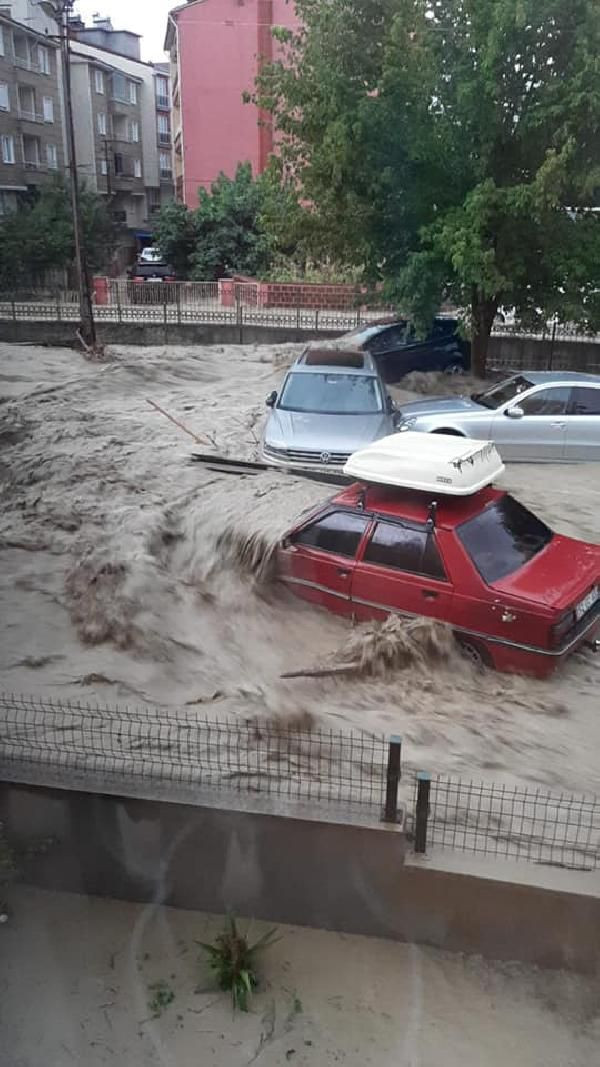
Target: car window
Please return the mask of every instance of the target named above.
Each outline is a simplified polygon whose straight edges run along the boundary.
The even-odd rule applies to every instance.
[[[443,338],[451,338],[456,334],[457,328],[457,321],[450,319],[436,319],[428,336],[428,339],[433,340],[439,340]]]
[[[553,536],[552,532],[545,524],[511,496],[506,493],[475,517],[457,527],[458,536],[482,577],[487,583],[492,583],[516,571],[531,559],[549,543]]]
[[[373,414],[383,411],[383,402],[378,379],[372,376],[354,375],[335,373],[303,373],[289,373],[283,388],[278,408],[291,411],[325,414]]]
[[[406,323],[399,323],[379,333],[371,339],[368,344],[369,351],[375,354],[379,352],[383,352],[407,343],[408,335],[408,328]]]
[[[470,395],[473,401],[491,409],[496,409],[513,399],[521,393],[531,388],[533,383],[523,376],[519,375],[501,383],[482,393],[474,393]]]
[[[410,527],[395,523],[378,522],[365,550],[364,561],[434,578],[444,580],[446,576],[434,535],[426,529]]]
[[[293,543],[300,544],[344,556],[351,557],[355,556],[359,543],[368,523],[368,519],[364,516],[345,512],[333,512],[305,527],[292,538]]]
[[[532,394],[518,401],[525,415],[532,416],[552,416],[565,414],[570,396],[570,387],[551,387]]]
[[[569,407],[569,414],[584,415],[600,415],[600,388],[588,387],[575,387],[571,389],[571,399]]]

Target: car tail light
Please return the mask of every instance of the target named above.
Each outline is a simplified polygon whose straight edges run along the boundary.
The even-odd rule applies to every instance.
[[[175,277],[170,276],[166,276],[164,279],[165,282],[175,282]]]
[[[569,609],[551,629],[551,643],[554,648],[559,647],[564,637],[575,624],[575,613],[573,609]]]
[[[135,277],[133,280],[135,284],[143,284],[144,280],[144,279],[139,277]]]

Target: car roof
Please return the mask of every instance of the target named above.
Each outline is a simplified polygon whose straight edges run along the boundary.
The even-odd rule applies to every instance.
[[[433,501],[437,504],[436,519],[436,526],[448,529],[452,529],[478,514],[489,504],[506,494],[490,486],[468,496],[453,497],[410,490],[373,485],[366,486],[362,483],[354,483],[338,494],[330,501],[330,506],[340,506],[356,509],[361,507],[363,493],[366,487],[365,514],[376,513],[389,518],[422,524],[426,524]]]
[[[600,385],[600,375],[589,374],[581,372],[562,370],[564,371],[525,371],[525,370],[513,375],[517,377],[521,376],[526,378],[534,384],[541,384],[558,383],[562,384],[588,382],[596,385]]]
[[[308,346],[300,355],[289,370],[293,372],[339,374],[344,376],[353,375],[378,377],[379,373],[373,358],[368,352],[358,349],[339,347],[312,347]]]

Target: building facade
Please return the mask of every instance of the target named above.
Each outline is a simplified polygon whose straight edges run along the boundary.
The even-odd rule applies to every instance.
[[[243,103],[243,93],[252,91],[261,63],[277,58],[277,46],[272,36],[273,25],[296,29],[298,22],[292,0],[190,0],[170,11],[165,46],[170,55],[172,87],[172,117],[175,189],[176,197],[191,207],[197,206],[199,186],[209,187],[221,172],[233,177],[238,163],[249,161],[256,175],[264,170],[273,151],[273,134],[265,115],[261,115],[255,105]]]
[[[96,18],[93,27],[84,27],[80,20],[71,20],[70,24],[76,148],[79,173],[100,193],[108,197],[114,219],[138,246],[152,242],[152,217],[160,207],[173,197],[171,142],[170,89],[168,71],[140,60],[140,36],[129,32],[113,30],[109,19]]]
[[[20,200],[30,195],[42,184],[58,174],[65,174],[65,132],[60,55],[56,42],[5,15],[0,12],[0,213],[16,209]]]

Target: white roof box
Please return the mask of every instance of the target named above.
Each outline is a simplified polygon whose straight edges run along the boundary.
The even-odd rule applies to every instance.
[[[494,443],[449,435],[406,431],[385,437],[350,456],[344,468],[345,473],[361,481],[458,496],[472,494],[493,482],[505,470]]]

